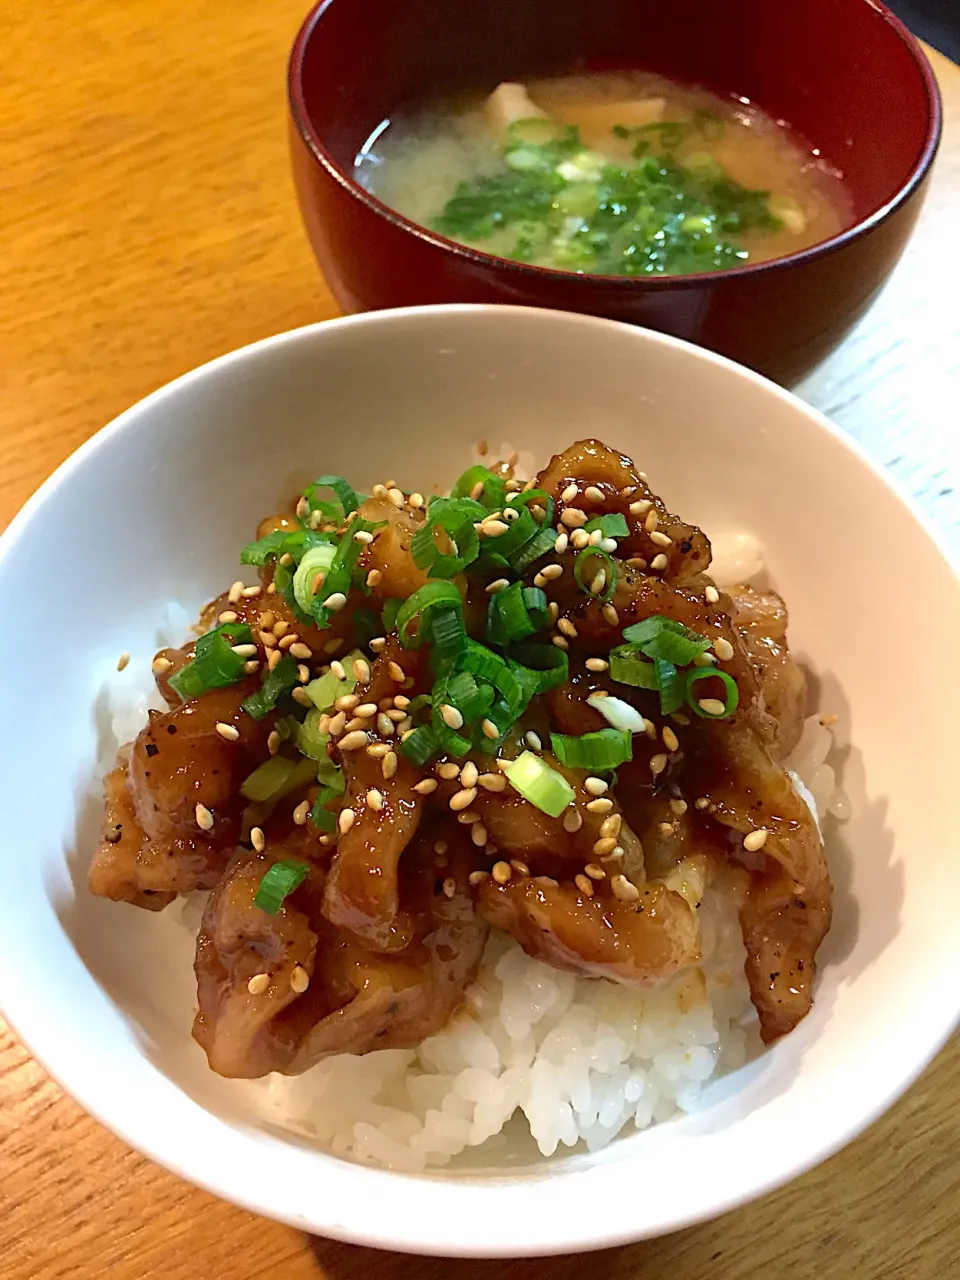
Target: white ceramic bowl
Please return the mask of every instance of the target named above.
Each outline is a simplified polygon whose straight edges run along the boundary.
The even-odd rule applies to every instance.
[[[516,308],[439,307],[359,316],[281,335],[215,361],[146,398],[79,450],[36,494],[0,541],[0,606],[5,617],[0,694],[5,720],[2,769],[4,893],[0,894],[0,999],[4,1012],[37,1057],[82,1105],[131,1144],[181,1175],[232,1201],[309,1231],[388,1248],[453,1255],[517,1255],[593,1248],[667,1232],[720,1213],[783,1183],[851,1140],[908,1086],[952,1030],[960,1007],[960,948],[954,732],[960,720],[956,681],[944,673],[948,638],[960,633],[956,577],[909,505],[843,436],[795,398],[751,373],[675,339],[586,317]],[[762,539],[771,575],[791,605],[793,647],[819,676],[822,708],[838,712],[853,816],[828,845],[836,892],[836,921],[824,947],[815,1008],[799,1028],[755,1063],[711,1086],[700,1113],[620,1140],[598,1156],[576,1155],[510,1173],[410,1177],[359,1166],[315,1150],[259,1119],[242,1086],[213,1077],[191,1039],[191,954],[168,920],[88,897],[84,883],[99,807],[90,785],[104,713],[103,683],[136,678],[152,655],[166,598],[197,605],[233,578],[239,549],[259,516],[319,471],[344,472],[361,484],[389,474],[418,489],[456,476],[476,439],[509,440],[540,459],[584,434],[598,436],[634,454],[670,505],[710,531],[744,527]],[[32,627],[45,638],[39,654],[26,639]],[[124,649],[134,660],[121,676],[114,667]]]

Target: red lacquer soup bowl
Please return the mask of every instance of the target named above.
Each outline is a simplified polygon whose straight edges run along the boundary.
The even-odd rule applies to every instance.
[[[795,380],[830,352],[868,308],[900,256],[918,214],[941,129],[936,83],[920,48],[899,21],[875,0],[692,0],[680,8],[646,0],[324,0],[307,18],[293,47],[289,73],[293,172],[308,236],[338,302],[347,311],[447,302],[515,303],[583,312],[647,326],[708,346],[785,383]],[[441,94],[492,89],[501,81],[568,73],[577,69],[643,69],[748,99],[774,118],[785,121],[843,175],[854,219],[843,233],[789,257],[708,274],[636,278],[583,275],[512,262],[456,244],[390,210],[353,180],[354,158],[377,123]]]

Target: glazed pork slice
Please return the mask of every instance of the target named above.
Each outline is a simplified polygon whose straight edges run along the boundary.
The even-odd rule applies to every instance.
[[[476,915],[468,889],[463,827],[446,830],[448,855],[440,868],[433,848],[441,827],[420,836],[407,854],[402,877],[402,907],[413,923],[413,937],[404,951],[377,955],[348,932],[331,925],[322,914],[324,872],[316,866],[273,916],[256,907],[255,898],[264,873],[285,851],[279,844],[268,854],[240,853],[210,897],[198,938],[196,962],[199,1008],[193,1034],[206,1053],[212,1069],[225,1076],[252,1078],[274,1071],[296,1075],[331,1054],[413,1046],[442,1027],[461,1000],[464,988],[476,973],[488,928]]]
[[[728,594],[735,609],[734,622],[748,656],[760,674],[765,705],[777,726],[776,755],[782,759],[792,751],[799,741],[806,712],[807,698],[806,679],[802,670],[790,655],[787,642],[788,613],[783,599],[774,591],[757,591],[749,587],[737,587]]]
[[[620,543],[618,554],[624,558],[639,557],[647,565],[659,564],[658,556],[663,558],[662,576],[664,581],[680,584],[690,582],[708,571],[711,558],[710,542],[700,529],[683,521],[668,510],[663,502],[651,489],[632,461],[595,439],[586,439],[577,442],[561,453],[555,455],[537,477],[536,487],[545,490],[558,504],[558,519],[565,504],[579,507],[587,516],[618,512],[624,515],[630,532]],[[563,495],[572,489],[577,495],[566,500]]]

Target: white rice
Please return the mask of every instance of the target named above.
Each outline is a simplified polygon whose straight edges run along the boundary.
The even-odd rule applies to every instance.
[[[697,1109],[706,1083],[737,1068],[761,1050],[758,1028],[744,973],[745,952],[734,906],[713,892],[701,904],[704,962],[661,988],[647,991],[564,973],[527,956],[517,944],[496,930],[490,936],[476,981],[467,990],[464,1004],[443,1030],[414,1049],[334,1056],[299,1077],[270,1076],[262,1081],[234,1085],[259,1104],[263,1117],[341,1155],[411,1173],[448,1164],[497,1165],[534,1155],[531,1138],[544,1157],[575,1146],[597,1151],[618,1135]],[[787,764],[798,790],[813,813],[846,817],[846,803],[827,758],[833,735],[813,715]],[[141,688],[128,667],[125,676],[112,675],[107,688],[108,717],[114,741],[104,744],[103,768],[109,768],[117,746],[135,737],[157,695],[147,669]],[[725,581],[742,581],[761,564],[754,539],[731,539]],[[183,927],[185,949],[193,947],[206,894],[179,899],[164,914]],[[178,643],[187,629],[187,612],[171,604],[157,643]]]

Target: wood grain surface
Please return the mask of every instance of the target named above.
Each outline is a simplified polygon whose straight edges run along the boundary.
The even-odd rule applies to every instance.
[[[0,7],[0,257],[4,295],[0,315],[0,523],[6,522],[41,480],[94,430],[144,394],[188,369],[233,347],[336,312],[300,231],[286,164],[283,63],[306,0],[74,0],[58,3],[6,0]],[[403,1258],[310,1238],[217,1201],[130,1151],[69,1101],[0,1022],[0,1275],[11,1280],[106,1276],[118,1280],[163,1276],[171,1280],[307,1280],[434,1280],[454,1273],[466,1280],[496,1280],[505,1264]],[[510,1263],[511,1277],[703,1280],[930,1278],[960,1275],[960,1114],[956,1039],[893,1111],[842,1154],[775,1195],[715,1222],[660,1240],[583,1259],[567,1258]],[[960,205],[960,69],[932,54],[948,110],[945,140],[922,224],[888,290],[841,350],[805,383],[800,392],[840,422],[912,489],[945,539],[957,542],[957,402],[960,389],[960,315],[955,247]]]

